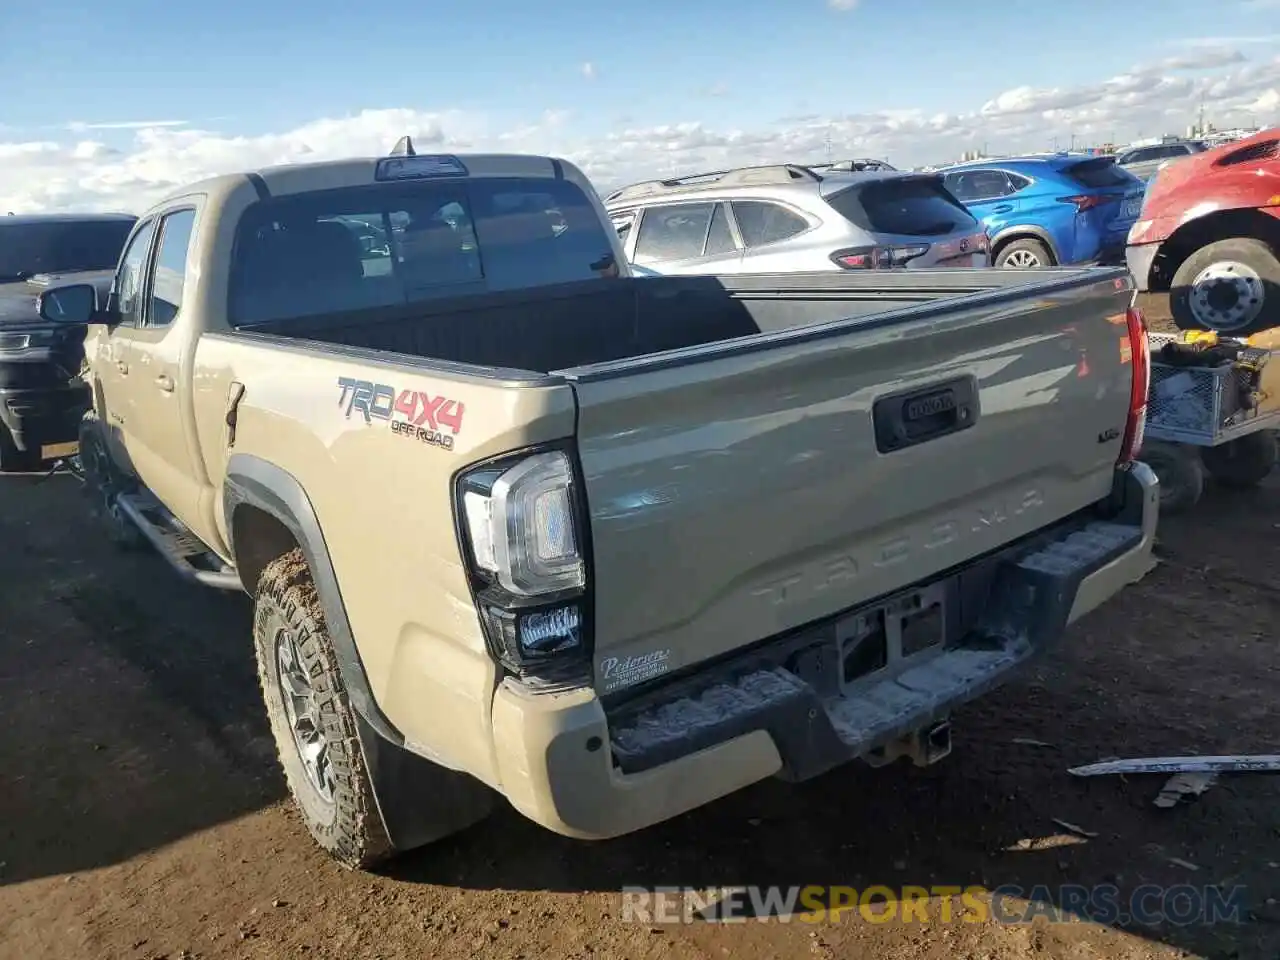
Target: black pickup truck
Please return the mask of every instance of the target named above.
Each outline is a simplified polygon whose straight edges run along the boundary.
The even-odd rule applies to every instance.
[[[0,471],[24,470],[75,451],[80,418],[89,405],[88,387],[81,378],[85,325],[71,322],[59,323],[40,318],[36,298],[49,287],[69,283],[92,283],[103,297],[109,289],[121,249],[136,218],[125,214],[49,214],[0,217]]]

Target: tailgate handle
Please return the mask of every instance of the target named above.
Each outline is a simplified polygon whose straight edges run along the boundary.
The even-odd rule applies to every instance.
[[[881,453],[889,453],[942,437],[972,427],[977,421],[979,412],[977,383],[972,375],[934,384],[913,391],[880,398],[873,405],[873,419],[877,449]]]

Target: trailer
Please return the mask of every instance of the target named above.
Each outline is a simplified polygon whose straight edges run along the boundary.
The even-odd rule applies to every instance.
[[[1280,453],[1280,345],[1276,333],[1239,341],[1201,333],[1150,333],[1151,378],[1145,439],[1138,457],[1154,470],[1160,481],[1162,514],[1174,514],[1190,509],[1201,499],[1207,476],[1223,487],[1240,489],[1258,486],[1274,470]]]

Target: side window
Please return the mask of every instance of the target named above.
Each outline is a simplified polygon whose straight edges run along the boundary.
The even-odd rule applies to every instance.
[[[777,204],[760,201],[733,201],[732,206],[744,244],[748,249],[790,238],[808,229],[809,225],[805,219]]]
[[[632,210],[618,212],[610,215],[611,222],[621,241],[625,245],[630,232],[634,225],[636,213]]]
[[[1006,196],[1014,191],[1006,174],[1001,171],[991,170],[978,170],[966,172],[956,175],[962,183],[961,191],[954,194],[964,202],[969,202],[996,199]]]
[[[737,247],[730,228],[725,204],[721,203],[716,205],[707,236],[704,254],[708,256],[731,254],[737,252]]]
[[[1012,192],[1016,193],[1031,185],[1032,180],[1013,173],[1008,173],[1007,175]]]
[[[144,268],[156,225],[154,219],[145,223],[134,236],[124,254],[113,284],[122,325],[139,326],[141,321],[144,302],[142,297]]]
[[[162,327],[171,324],[181,307],[189,248],[196,211],[188,209],[178,211],[165,216],[161,222],[161,232],[155,260],[150,309],[146,322],[148,326]]]
[[[702,256],[714,207],[713,203],[689,203],[649,207],[644,211],[640,225],[635,254],[636,262],[656,262],[687,259]]]

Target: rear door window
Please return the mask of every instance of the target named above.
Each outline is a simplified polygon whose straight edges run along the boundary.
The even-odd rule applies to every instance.
[[[617,275],[612,242],[593,205],[581,189],[567,180],[479,178],[467,181],[414,181],[307,193],[259,201],[246,212],[238,225],[232,264],[230,310],[233,325],[389,306],[457,294],[524,288]]]
[[[993,170],[977,170],[948,174],[944,179],[945,185],[956,198],[966,203],[994,199],[1010,195],[1015,189],[1008,177],[1003,171]]]
[[[978,223],[944,186],[940,177],[881,179],[853,186],[827,198],[828,203],[853,224],[871,233],[911,236],[938,236],[960,230],[977,229]]]
[[[635,258],[639,263],[672,261],[699,257],[703,254],[716,205],[709,202],[653,206],[645,209],[642,216],[636,245]]]
[[[802,217],[778,204],[764,201],[732,201],[732,207],[745,247],[749,249],[788,239],[809,229],[809,223]]]

